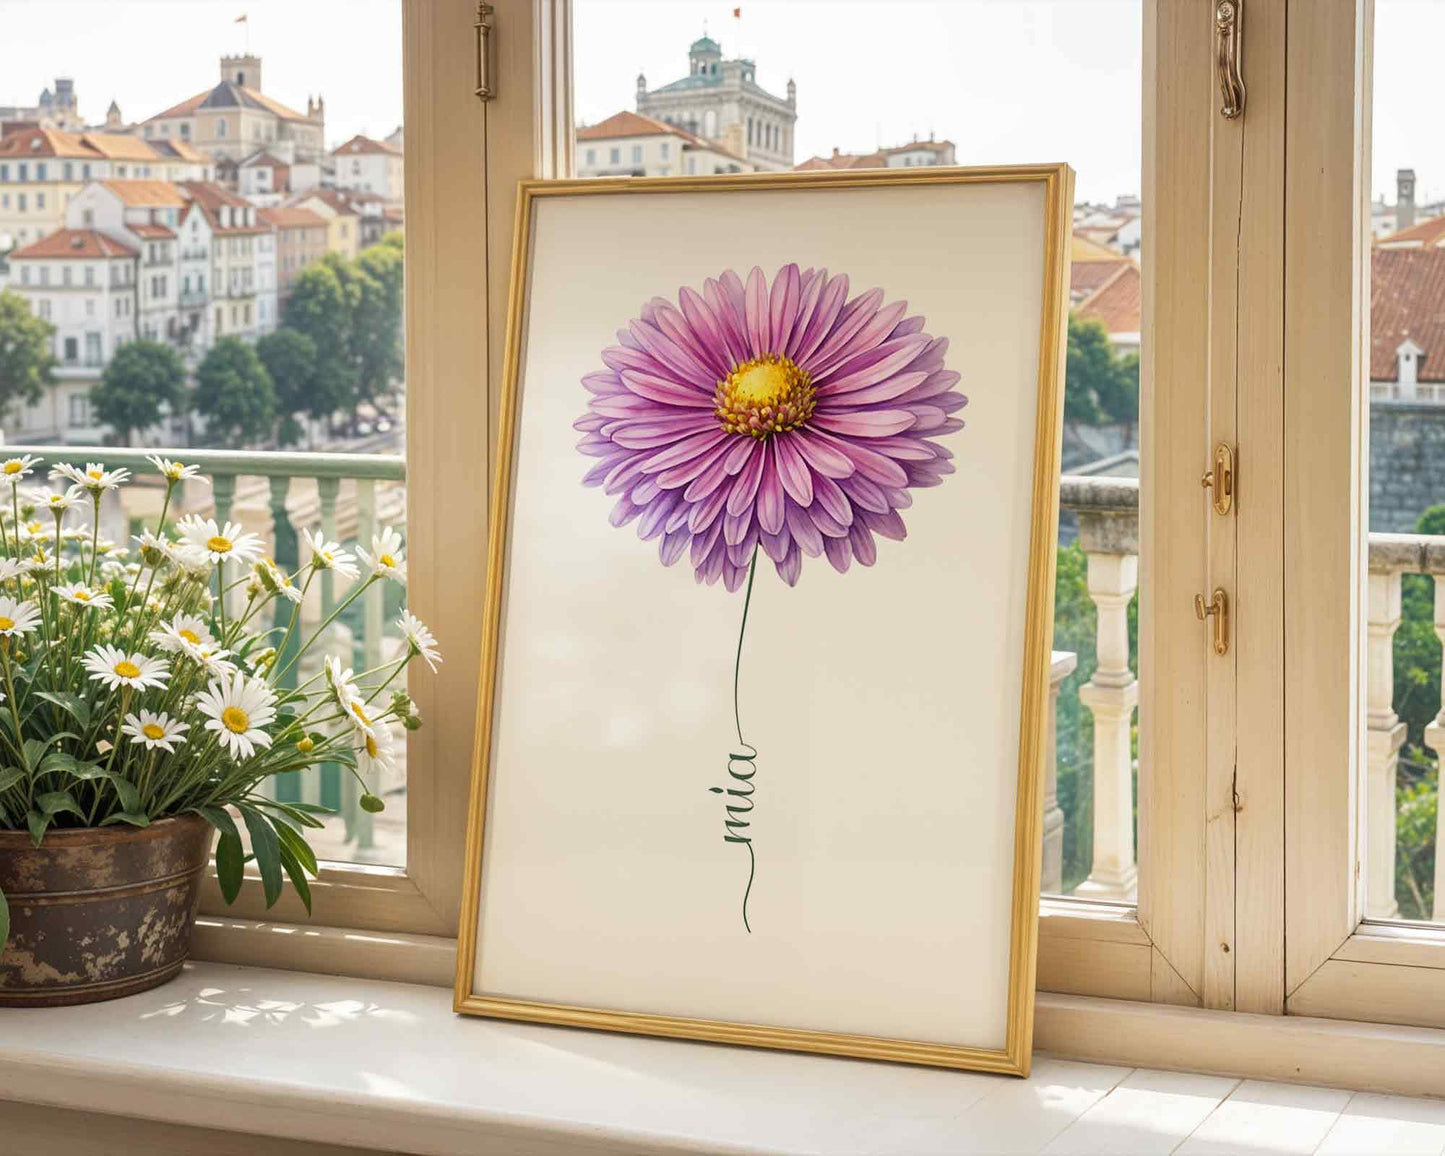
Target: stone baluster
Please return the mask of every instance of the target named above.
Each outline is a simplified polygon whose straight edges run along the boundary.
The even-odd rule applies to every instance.
[[[362,669],[371,670],[380,664],[384,591],[382,583],[375,583],[360,597],[363,613],[362,642],[363,656]],[[371,550],[371,539],[376,530],[376,486],[373,480],[358,479],[356,483],[357,543],[367,550]],[[359,851],[374,847],[373,815],[360,809],[357,783],[354,777],[346,776],[345,808],[349,827],[355,834]],[[367,788],[376,794],[384,788],[380,781],[368,781]],[[384,708],[384,703],[377,702],[378,709]]]
[[[1396,784],[1399,755],[1407,730],[1393,709],[1393,639],[1401,621],[1401,576],[1406,557],[1398,556],[1394,541],[1371,541],[1367,594],[1366,713],[1367,770],[1365,799],[1366,835],[1366,916],[1386,920],[1399,915],[1395,894],[1396,834]],[[1399,544],[1411,563],[1419,558],[1418,540],[1408,540]]]
[[[1445,542],[1437,539],[1426,546],[1426,570],[1434,577],[1434,630],[1445,646]],[[1437,778],[1437,813],[1435,847],[1433,906],[1432,919],[1437,922],[1445,922],[1445,807],[1439,804],[1440,780]],[[1445,762],[1445,651],[1442,651],[1442,702],[1436,718],[1424,729],[1424,744],[1435,751],[1438,760]]]
[[[269,479],[270,505],[273,536],[273,559],[279,568],[289,574],[297,569],[299,553],[298,535],[290,519],[286,504],[291,481],[289,477],[274,476]],[[278,655],[276,669],[280,670],[290,666],[300,647],[300,630],[295,631],[287,638],[287,627],[291,621],[294,605],[285,597],[277,597],[273,603],[274,642],[282,648]],[[296,776],[290,776],[287,780],[267,779],[267,789],[272,791],[275,797],[284,801],[311,800],[301,789]],[[293,666],[281,676],[278,686],[293,689],[297,684],[297,671]]]
[[[1087,590],[1097,609],[1096,668],[1088,683],[1080,688],[1079,700],[1093,715],[1093,857],[1089,877],[1075,890],[1078,896],[1098,899],[1133,900],[1137,889],[1133,811],[1134,801],[1131,733],[1133,713],[1138,701],[1139,685],[1129,664],[1128,607],[1138,586],[1138,525],[1136,484],[1122,479],[1098,478],[1081,483],[1074,507],[1078,517],[1080,543],[1087,557]]]
[[[313,768],[305,774],[306,800],[324,804],[324,796],[335,797],[340,791],[340,784],[350,775],[338,764],[328,762]],[[317,479],[318,494],[322,532],[328,541],[337,541],[336,509],[341,479],[324,477]],[[320,621],[325,621],[335,608],[335,573],[328,569],[321,572],[321,610]],[[332,628],[330,637],[324,640],[320,650],[322,658],[335,652],[335,647],[329,644],[339,635],[346,637],[345,633]],[[351,665],[351,654],[339,654],[344,667]]]
[[[1045,784],[1043,804],[1043,843],[1041,889],[1044,894],[1060,894],[1062,890],[1062,870],[1065,815],[1058,802],[1057,787],[1057,710],[1061,683],[1077,668],[1077,656],[1071,651],[1052,651],[1050,676],[1048,730],[1045,752]]]

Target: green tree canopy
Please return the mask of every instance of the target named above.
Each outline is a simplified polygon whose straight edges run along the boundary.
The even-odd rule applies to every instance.
[[[236,338],[227,337],[219,340],[207,354],[197,371],[194,407],[206,419],[208,439],[237,448],[262,441],[271,435],[277,412],[276,391],[270,375],[255,350]]]
[[[100,382],[90,390],[90,398],[98,419],[113,429],[122,445],[130,445],[134,433],[157,424],[167,413],[174,415],[183,412],[186,400],[184,363],[170,347],[154,341],[141,339],[122,345],[106,366]]]
[[[1071,312],[1068,322],[1064,421],[1090,425],[1109,423],[1134,424],[1138,418],[1139,362],[1137,354],[1120,357],[1111,344],[1107,330],[1098,319],[1082,318]]]
[[[56,364],[52,344],[56,330],[51,324],[33,315],[27,301],[16,292],[0,289],[0,411],[8,412],[14,405],[39,402],[45,386],[54,381],[53,370]]]
[[[294,445],[300,440],[301,428],[296,416],[303,414],[318,418],[324,417],[328,411],[313,412],[317,396],[313,386],[317,370],[317,352],[315,343],[308,335],[285,326],[263,337],[256,344],[256,352],[271,378],[275,389],[279,421],[277,442],[284,447]]]
[[[330,255],[301,272],[295,280],[282,320],[284,326],[310,338],[315,347],[316,369],[310,383],[311,397],[305,411],[320,417],[353,403],[356,396],[356,373],[351,354],[351,337],[353,300],[342,280],[345,263]]]
[[[400,248],[387,244],[379,244],[362,252],[354,263],[357,273],[356,282],[358,291],[352,326],[352,348],[358,364],[358,394],[361,398],[372,399],[403,372],[403,256]]]

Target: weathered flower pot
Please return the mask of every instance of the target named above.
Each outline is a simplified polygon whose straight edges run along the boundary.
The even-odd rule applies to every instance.
[[[144,829],[118,825],[94,829],[51,830],[37,849],[25,831],[0,831],[0,886],[9,901],[11,932],[0,956],[0,1006],[54,1006],[102,1001],[150,989],[176,976],[188,956],[202,875],[209,859],[213,830],[203,818],[190,815],[159,820]]]

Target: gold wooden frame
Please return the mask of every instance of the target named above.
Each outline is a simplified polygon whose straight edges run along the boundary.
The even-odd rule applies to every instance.
[[[514,228],[506,347],[491,518],[476,731],[454,999],[455,1011],[497,1018],[1005,1073],[1026,1076],[1031,1065],[1042,839],[1041,784],[1047,734],[1047,695],[1052,633],[1068,274],[1073,175],[1067,164],[845,172],[825,171],[612,180],[524,181],[520,183]],[[832,189],[890,185],[1040,183],[1044,189],[1044,260],[1032,502],[1021,699],[1006,1041],[1003,1050],[733,1022],[628,1012],[490,996],[474,991],[483,851],[514,456],[533,205],[536,198],[795,189]]]

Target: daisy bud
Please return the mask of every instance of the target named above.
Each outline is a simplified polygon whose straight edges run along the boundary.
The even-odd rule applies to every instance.
[[[413,712],[402,716],[401,721],[404,729],[411,731],[418,730],[422,727],[422,720],[419,714]]]
[[[274,663],[278,653],[274,647],[268,648],[260,652],[253,658],[252,663],[253,669],[259,672],[265,669]]]
[[[368,793],[362,795],[359,801],[361,808],[368,813],[377,813],[383,811],[385,807],[384,801],[380,798],[374,795]]]
[[[298,751],[304,754],[309,753],[314,749],[315,743],[308,735],[297,742],[296,746]]]

